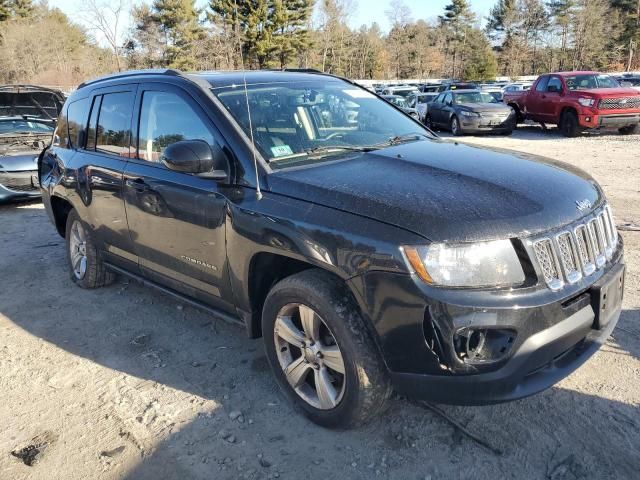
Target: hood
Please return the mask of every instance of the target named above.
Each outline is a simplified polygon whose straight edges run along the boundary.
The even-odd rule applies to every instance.
[[[457,104],[464,109],[477,113],[492,113],[507,112],[507,113],[511,111],[511,107],[505,104],[495,103],[467,103],[465,104]]]
[[[578,90],[572,90],[571,93],[575,95],[579,95],[586,94],[599,97],[607,97],[636,96],[640,95],[637,90],[630,87],[622,87],[618,88],[601,88]]]
[[[60,91],[31,85],[7,85],[5,86],[0,86],[0,117],[30,116],[48,120],[55,120],[58,116],[64,103],[64,96]]]
[[[592,178],[578,169],[547,159],[516,153],[465,145],[439,140],[424,140],[366,153],[361,153],[339,160],[278,171],[268,176],[268,187],[270,191],[371,218],[409,230],[433,241],[463,242],[527,236],[572,222],[585,214],[577,210],[576,201],[589,200],[595,208],[603,201],[602,192]]]

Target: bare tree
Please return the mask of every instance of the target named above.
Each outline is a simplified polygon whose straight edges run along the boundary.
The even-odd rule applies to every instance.
[[[82,18],[92,32],[96,32],[102,36],[112,50],[118,71],[122,71],[120,37],[121,33],[120,29],[123,15],[130,15],[130,0],[83,0],[83,5],[79,10]]]

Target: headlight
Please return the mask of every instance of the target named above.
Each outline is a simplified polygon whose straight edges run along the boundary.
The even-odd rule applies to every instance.
[[[582,97],[578,99],[578,101],[582,106],[589,107],[593,106],[595,103],[595,99],[593,98],[586,97]]]
[[[481,115],[479,114],[474,112],[468,111],[464,111],[464,110],[460,112],[461,114],[461,115],[469,117],[478,117]]]
[[[452,245],[441,243],[434,243],[428,246],[406,246],[402,247],[407,263],[424,282],[438,286],[459,287],[484,287],[509,286],[524,283],[525,276],[520,262],[511,242],[507,240],[492,241]]]

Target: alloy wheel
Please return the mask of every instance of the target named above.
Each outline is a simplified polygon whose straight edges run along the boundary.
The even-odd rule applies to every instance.
[[[304,304],[286,304],[280,311],[274,324],[274,337],[276,352],[280,366],[289,384],[300,397],[311,406],[323,410],[328,410],[336,407],[343,397],[346,384],[344,359],[335,338],[325,322],[313,309]]]
[[[87,266],[86,241],[86,234],[84,229],[80,222],[76,220],[71,227],[69,243],[71,263],[74,275],[78,280],[82,280],[86,274]]]

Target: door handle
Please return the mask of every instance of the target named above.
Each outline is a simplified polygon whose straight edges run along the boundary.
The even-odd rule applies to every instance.
[[[149,187],[142,178],[138,178],[134,179],[128,179],[124,182],[127,187],[135,189],[137,191],[142,192],[150,189],[149,188]]]

